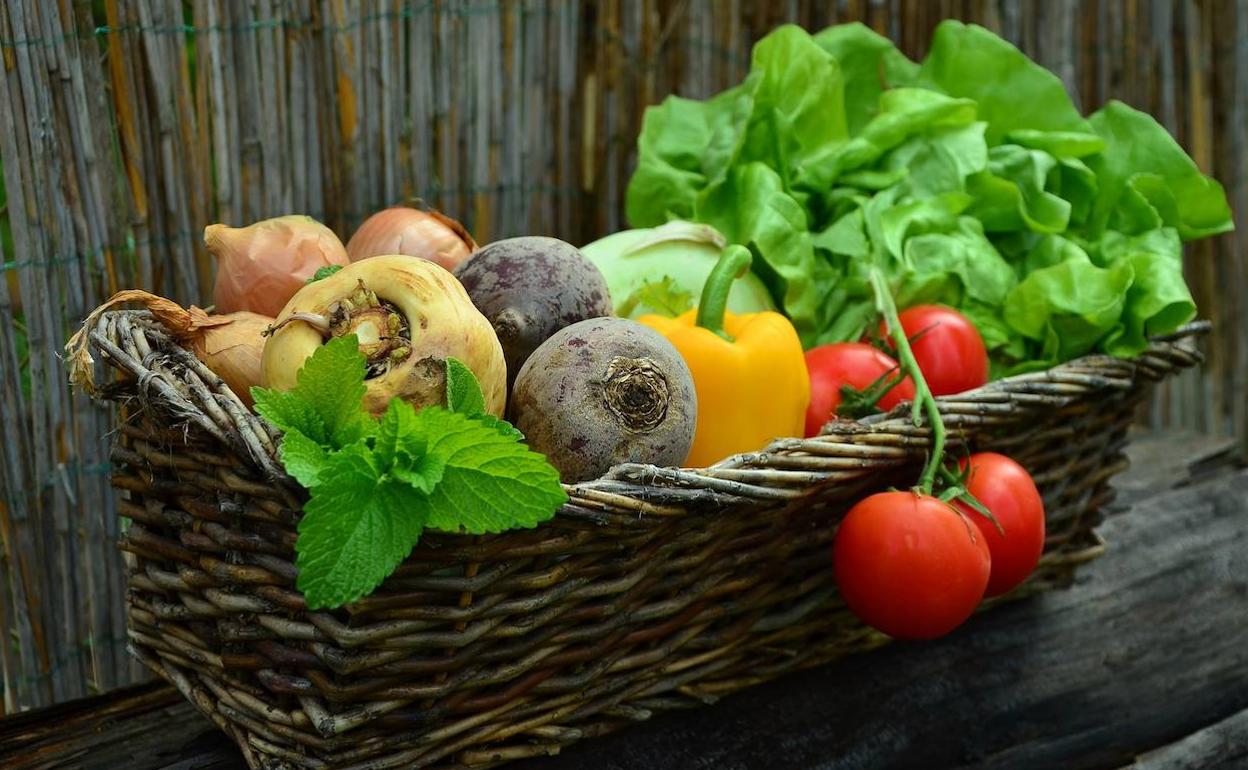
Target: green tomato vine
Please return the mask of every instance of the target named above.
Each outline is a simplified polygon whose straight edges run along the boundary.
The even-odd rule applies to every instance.
[[[923,494],[932,495],[935,481],[943,463],[947,432],[937,404],[916,361],[908,338],[900,323],[898,312],[886,277],[877,264],[870,269],[870,277],[878,312],[884,317],[888,331],[896,348],[898,361],[904,373],[909,375],[914,383],[916,395],[912,403],[912,421],[916,427],[922,425],[924,413],[932,433],[932,448],[917,486]]]

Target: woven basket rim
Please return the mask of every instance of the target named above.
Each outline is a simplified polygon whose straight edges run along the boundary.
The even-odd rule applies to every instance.
[[[888,412],[856,420],[833,420],[815,438],[778,437],[761,450],[733,455],[705,468],[660,466],[644,463],[625,463],[613,467],[599,479],[562,484],[570,499],[558,514],[588,516],[621,509],[664,516],[678,515],[699,504],[732,505],[746,501],[780,506],[813,493],[820,485],[852,476],[856,461],[862,473],[902,463],[926,452],[930,438],[925,424],[912,420],[911,404],[907,401]],[[245,406],[231,389],[179,343],[146,310],[112,310],[101,313],[87,332],[88,348],[138,381],[137,397],[146,406],[157,406],[181,422],[195,423],[237,450],[238,455],[272,481],[300,490],[276,459],[280,430]],[[1213,325],[1204,320],[1190,323],[1172,333],[1151,337],[1145,351],[1131,359],[1093,353],[1046,369],[992,381],[976,389],[936,399],[953,448],[965,442],[979,429],[1022,421],[1036,411],[1058,408],[1091,391],[1130,389],[1138,377],[1155,380],[1204,360],[1193,340],[1209,332]],[[184,381],[193,382],[184,395],[167,381],[174,370],[182,370]],[[103,387],[92,394],[106,400],[123,400],[117,392]]]

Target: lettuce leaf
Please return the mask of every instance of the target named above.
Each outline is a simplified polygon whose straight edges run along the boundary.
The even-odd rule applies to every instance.
[[[1216,181],[1202,174],[1194,162],[1160,124],[1148,115],[1117,101],[1112,101],[1089,118],[1092,128],[1106,143],[1105,151],[1087,160],[1089,168],[1096,174],[1099,191],[1093,211],[1091,226],[1094,233],[1116,228],[1132,234],[1144,231],[1143,223],[1173,227],[1184,241],[1230,231],[1234,227],[1223,187]]]
[[[788,314],[804,343],[814,338],[818,325],[816,314],[821,301],[816,282],[828,279],[824,266],[818,264],[804,208],[786,191],[779,173],[764,163],[756,161],[734,168],[727,178],[703,191],[696,207],[702,221],[715,227],[731,242],[746,245],[762,259],[756,260],[756,272]]]
[[[880,98],[885,89],[913,84],[919,66],[900,53],[890,41],[859,22],[829,27],[813,37],[814,42],[828,52],[839,62],[844,80],[844,101],[847,127],[851,135],[856,135],[877,112]]]
[[[1000,144],[1006,135],[1019,130],[1089,132],[1088,125],[1075,107],[1060,79],[1051,72],[1033,62],[1014,46],[982,27],[946,19],[935,30],[929,51],[917,75],[917,83],[951,96],[971,99],[977,104],[979,117],[989,124],[987,137],[990,144]]]

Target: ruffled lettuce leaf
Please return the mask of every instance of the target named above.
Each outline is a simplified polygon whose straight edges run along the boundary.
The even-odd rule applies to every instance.
[[[1218,182],[1202,174],[1194,162],[1160,124],[1148,115],[1117,101],[1112,101],[1089,118],[1092,129],[1106,142],[1104,151],[1087,159],[1087,165],[1096,175],[1099,189],[1090,225],[1092,231],[1119,230],[1132,235],[1163,226],[1174,227],[1184,241],[1230,231],[1234,227],[1224,190]]]
[[[977,104],[979,118],[989,123],[987,137],[990,144],[1000,144],[1008,134],[1022,130],[1089,133],[1088,125],[1075,107],[1060,78],[1029,59],[1013,45],[980,26],[947,20],[940,23],[935,30],[929,51],[917,74],[917,83],[948,95],[972,100]]]
[[[1032,360],[1020,363],[1019,369],[1046,367],[1085,353],[1116,330],[1121,318],[1128,290],[1134,279],[1134,269],[1128,262],[1119,262],[1107,268],[1096,266],[1081,249],[1062,250],[1063,261],[1031,271],[1008,295],[1003,307],[1003,316],[1010,328],[1033,343]]]
[[[821,301],[817,285],[830,279],[825,266],[816,256],[805,210],[785,189],[779,173],[764,163],[755,161],[735,168],[720,182],[704,190],[699,196],[697,210],[704,221],[719,230],[730,242],[748,246],[760,259],[756,259],[754,270],[785,309],[804,342],[814,339],[819,323],[817,316]]]
[[[859,22],[829,27],[813,37],[814,42],[828,52],[839,63],[844,81],[844,104],[847,128],[852,136],[858,134],[866,123],[877,114],[881,95],[888,89],[913,84],[919,66],[907,58],[889,40]]]

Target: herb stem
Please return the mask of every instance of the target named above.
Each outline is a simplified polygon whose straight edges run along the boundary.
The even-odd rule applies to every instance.
[[[914,384],[916,394],[912,408],[913,423],[917,426],[922,423],[921,412],[925,413],[932,432],[932,448],[918,485],[921,492],[930,496],[937,473],[942,466],[946,436],[946,430],[936,402],[920,370],[905,332],[901,326],[897,309],[887,280],[878,265],[872,265],[870,272],[870,277],[875,297],[877,309],[884,317],[898,355],[898,360],[904,372],[910,375]]]

